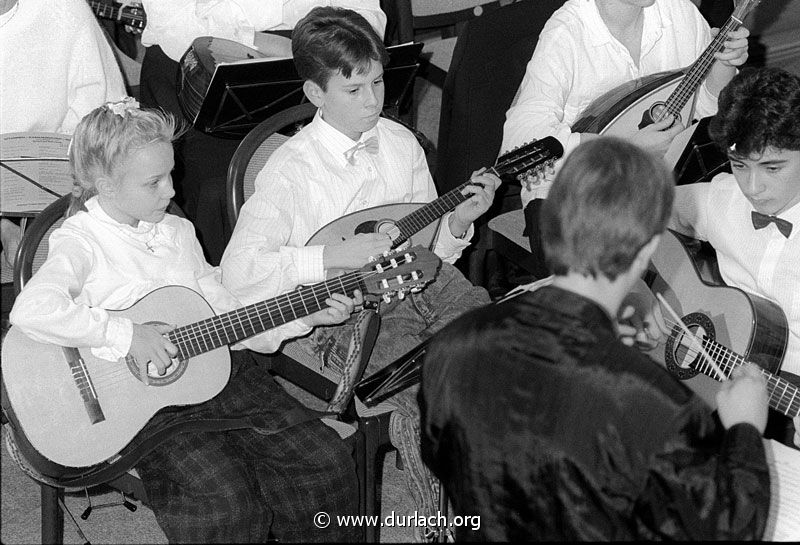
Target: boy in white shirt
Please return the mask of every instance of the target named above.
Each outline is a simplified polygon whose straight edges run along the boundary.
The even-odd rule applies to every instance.
[[[772,300],[780,306],[788,321],[788,341],[781,369],[781,376],[800,386],[800,239],[800,94],[800,78],[781,69],[765,68],[760,70],[746,69],[736,76],[720,94],[719,111],[709,124],[709,132],[719,147],[728,152],[732,173],[719,174],[708,184],[693,184],[677,187],[671,227],[683,233],[709,242],[716,251],[720,272],[726,283]],[[791,435],[786,421],[787,431],[777,430],[780,440],[789,442]],[[800,416],[795,421],[795,428],[800,430]],[[771,420],[784,420],[774,412]]]
[[[381,205],[433,201],[437,196],[422,148],[407,129],[380,116],[384,99],[383,66],[389,58],[381,39],[363,17],[351,10],[317,7],[295,27],[292,40],[293,57],[309,100],[319,108],[314,120],[272,154],[256,181],[255,194],[246,201],[221,263],[224,283],[243,302],[293,289],[295,285],[323,280],[329,270],[358,268],[369,256],[390,249],[390,235],[382,233],[359,234],[345,240],[305,246],[309,239],[324,225],[348,214]],[[470,197],[443,216],[433,250],[444,262],[436,279],[421,292],[381,307],[381,329],[366,372],[372,373],[406,353],[463,312],[490,302],[486,290],[473,286],[452,264],[468,245],[474,229],[471,223],[490,207],[499,178],[476,172],[464,193]],[[389,402],[395,410],[392,415],[391,438],[407,467],[404,474],[422,513],[435,514],[436,504],[429,479],[420,459],[416,388],[396,394]],[[349,345],[351,327],[317,328],[309,339],[300,339],[299,346],[323,365],[332,365],[341,371],[340,351]]]

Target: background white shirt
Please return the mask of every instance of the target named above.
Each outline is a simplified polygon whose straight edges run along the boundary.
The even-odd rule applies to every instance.
[[[166,55],[178,62],[194,39],[201,36],[211,36],[232,40],[254,48],[254,32],[269,30],[289,30],[315,6],[334,6],[348,8],[358,12],[375,28],[379,35],[383,38],[386,24],[386,17],[379,7],[379,0],[142,0],[147,19],[147,24],[142,35],[142,45],[159,45]]]
[[[86,1],[82,0],[19,0],[18,5],[0,18],[0,133],[19,132],[53,132],[71,134],[84,115],[108,101],[118,101],[126,95],[123,79],[113,52]]]

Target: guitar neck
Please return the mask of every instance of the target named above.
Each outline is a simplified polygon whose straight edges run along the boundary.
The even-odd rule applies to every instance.
[[[392,243],[392,249],[397,248],[412,236],[431,223],[435,221],[464,201],[468,199],[471,195],[464,195],[461,191],[472,182],[466,182],[442,196],[412,212],[396,222],[396,226],[399,230],[400,234]]]
[[[495,165],[485,171],[499,177],[509,174],[518,176],[531,175],[540,175],[543,169],[551,167],[554,162],[563,155],[563,148],[556,138],[548,136],[506,153],[499,157]],[[471,179],[451,191],[398,220],[395,224],[399,231],[399,236],[393,240],[392,248],[397,248],[412,236],[472,196],[462,194],[463,188],[474,183]]]
[[[367,273],[355,271],[312,286],[302,287],[294,291],[220,315],[177,328],[168,334],[169,340],[179,349],[179,359],[187,359],[223,346],[231,344],[321,310],[325,305],[325,301],[334,293],[343,293],[351,297],[356,289],[365,292],[363,278]]]
[[[87,0],[95,15],[102,18],[119,21],[132,27],[139,29],[143,29],[146,23],[144,11],[141,7],[125,6],[94,0]]]
[[[671,114],[677,118],[683,108],[696,91],[709,71],[715,60],[714,54],[723,49],[728,33],[737,29],[742,25],[742,21],[734,15],[729,18],[709,45],[700,56],[692,65],[679,85],[670,95],[665,102],[665,113]]]
[[[800,388],[789,382],[762,368],[757,366],[766,381],[770,407],[791,418],[796,417],[800,412]],[[735,368],[747,362],[745,358],[722,345],[708,338],[703,338],[703,345],[710,355],[728,377]],[[709,363],[702,359],[702,363],[698,367],[699,371],[715,379],[720,380]]]

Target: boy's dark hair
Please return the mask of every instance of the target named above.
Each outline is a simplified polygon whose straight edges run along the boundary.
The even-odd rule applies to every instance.
[[[594,277],[602,275],[613,281],[620,274],[630,269],[637,254],[654,236],[664,231],[670,217],[674,195],[674,180],[664,161],[630,143],[614,137],[602,137],[580,145],[565,160],[542,207],[540,221],[540,226],[545,257],[550,268],[557,276],[571,272]]]
[[[363,16],[352,10],[332,7],[316,7],[297,23],[292,33],[292,51],[296,68],[301,78],[315,83],[325,92],[331,76],[340,71],[345,78],[350,78],[353,71],[360,74],[368,73],[371,61],[377,61],[386,66],[389,57],[381,38]]]
[[[718,112],[709,125],[709,135],[724,152],[743,158],[760,155],[768,148],[791,150],[800,150],[800,77],[778,68],[746,68],[736,75],[720,93],[718,104]]]

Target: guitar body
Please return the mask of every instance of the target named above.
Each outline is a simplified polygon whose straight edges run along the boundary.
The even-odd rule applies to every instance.
[[[227,383],[230,375],[230,355],[226,345],[187,360],[173,363],[162,378],[151,372],[150,385],[146,386],[140,381],[134,365],[123,360],[112,362],[94,357],[89,349],[79,349],[98,398],[103,420],[92,422],[86,406],[61,347],[31,340],[15,327],[11,327],[2,345],[2,375],[8,398],[22,431],[34,448],[47,459],[64,466],[83,467],[94,465],[109,459],[121,451],[159,410],[168,406],[197,404],[209,400],[220,392]],[[138,324],[154,320],[181,326],[215,315],[213,310],[199,294],[185,287],[169,286],[153,291],[129,308],[112,314],[129,318]]]
[[[652,268],[648,275],[650,288],[655,293],[661,293],[673,309],[681,316],[688,327],[695,333],[704,335],[774,374],[779,372],[788,339],[788,325],[782,310],[774,302],[729,286],[713,285],[704,278],[704,264],[695,259],[690,240],[697,246],[697,241],[669,231],[664,236],[652,259]],[[664,344],[651,351],[650,356],[665,366],[711,406],[716,407],[715,396],[720,387],[719,382],[695,369],[699,357],[695,351],[686,351],[674,332]]]

